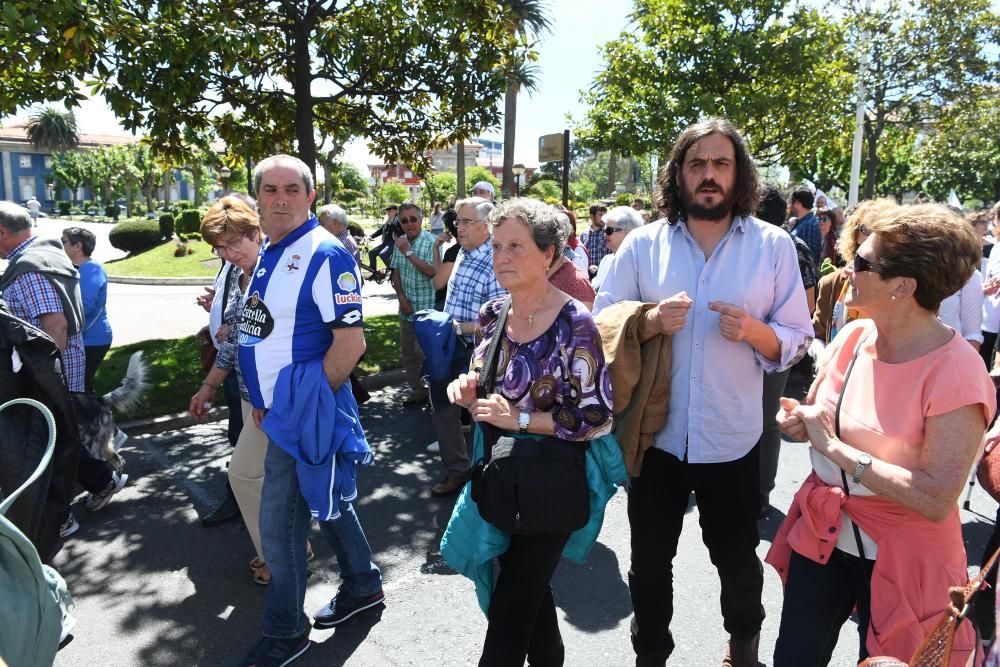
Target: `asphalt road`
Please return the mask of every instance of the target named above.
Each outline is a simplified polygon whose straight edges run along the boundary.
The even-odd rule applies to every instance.
[[[238,524],[203,530],[197,519],[223,495],[223,468],[230,452],[221,422],[153,436],[132,438],[123,449],[131,477],[127,487],[100,513],[88,513],[79,502],[74,509],[82,526],[55,561],[77,601],[75,639],[57,655],[56,666],[234,665],[257,639],[265,589],[252,583],[248,563],[254,554],[244,528]],[[433,437],[428,414],[419,408],[401,408],[402,389],[392,388],[377,392],[361,413],[377,457],[376,466],[361,470],[359,514],[384,575],[387,605],[381,614],[368,614],[337,629],[311,633],[315,644],[297,664],[378,667],[389,665],[476,665],[486,627],[470,581],[452,572],[440,558],[438,543],[449,517],[454,499],[431,499],[427,488],[441,477],[440,462],[424,448]],[[631,610],[626,581],[629,556],[629,531],[622,491],[611,500],[600,539],[585,566],[563,560],[553,581],[569,666],[606,667],[634,664],[628,630]],[[699,534],[696,506],[687,515],[675,567],[675,619],[672,627],[678,646],[668,664],[684,666],[719,665],[727,637],[720,622],[718,579]],[[311,564],[305,611],[314,613],[335,593],[338,579],[331,551],[315,527],[311,536],[318,557]],[[784,509],[809,469],[806,445],[785,442],[773,505]],[[996,504],[976,487],[972,500],[973,512],[962,511],[968,552],[976,563],[990,533]],[[782,594],[776,573],[765,565],[764,605],[768,615],[763,627],[760,656],[769,665],[779,621]],[[831,665],[854,665],[857,653],[856,625],[847,622]],[[762,558],[783,514],[773,509],[770,519],[760,523],[763,540],[758,551]]]

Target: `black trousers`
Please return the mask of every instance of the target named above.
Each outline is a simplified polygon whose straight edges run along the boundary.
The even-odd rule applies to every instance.
[[[110,345],[102,346],[85,346],[85,368],[84,383],[86,392],[92,392],[94,379],[97,370],[110,348]]]
[[[106,489],[112,480],[112,467],[105,460],[96,458],[85,447],[79,445],[79,457],[76,480],[88,493],[99,493]]]
[[[785,589],[781,620],[773,663],[774,667],[823,667],[829,664],[842,626],[856,606],[859,618],[859,662],[869,657],[865,643],[870,623],[870,582],[874,561],[853,556],[835,548],[827,564],[820,564],[793,552],[790,560],[788,577]]]
[[[755,552],[759,542],[757,519],[759,511],[759,452],[756,446],[747,455],[730,463],[692,464],[653,447],[645,453],[640,477],[631,479],[628,501],[632,551],[629,584],[634,613],[631,630],[637,665],[663,665],[675,646],[669,627],[673,612],[673,584],[672,561],[675,555],[690,494],[694,492],[697,500],[702,537],[721,579],[721,607],[725,630],[735,637],[748,638],[758,634],[765,615],[761,599],[763,583],[762,565]]]
[[[479,663],[480,667],[522,667],[526,657],[532,667],[560,667],[564,660],[564,647],[559,629],[550,582],[570,534],[561,534],[529,536],[512,536],[509,549],[499,557],[500,571],[489,608],[487,632],[482,655]]]
[[[242,403],[237,373],[234,368],[227,375],[223,382],[223,393],[226,404],[229,410],[229,414],[227,430],[227,438],[231,446],[235,447],[243,427],[242,408]]]

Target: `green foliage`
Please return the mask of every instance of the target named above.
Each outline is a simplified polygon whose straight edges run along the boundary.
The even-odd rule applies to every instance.
[[[121,211],[120,206],[116,203],[112,203],[105,206],[105,216],[115,218],[119,216]]]
[[[198,209],[186,208],[181,210],[176,220],[176,229],[179,234],[190,234],[199,233],[202,216]]]
[[[45,107],[31,115],[26,128],[26,134],[28,139],[37,149],[52,152],[70,150],[76,147],[78,143],[78,135],[76,118],[72,111],[62,111],[49,107]]]
[[[347,206],[353,205],[367,197],[365,193],[361,191],[350,189],[342,189],[336,194],[335,200]]]
[[[176,212],[182,212],[182,211],[195,208],[194,202],[191,200],[186,200],[180,199],[173,202],[173,207]]]
[[[439,172],[431,175],[425,181],[431,197],[435,201],[447,202],[453,198],[457,198],[457,175],[453,172]]]
[[[172,213],[164,213],[159,216],[158,224],[162,239],[170,239],[173,237],[175,228],[174,217]]]
[[[72,206],[72,202],[68,201],[58,201],[58,213],[62,216],[66,216],[70,215],[71,210]]]
[[[477,182],[482,181],[486,181],[492,184],[499,197],[500,191],[500,181],[487,168],[479,166],[474,166],[466,169],[465,173],[466,185],[468,192],[465,196],[471,196],[472,187]]]
[[[627,193],[620,193],[615,199],[615,206],[630,206],[634,198],[634,195]]]
[[[392,203],[399,205],[410,198],[410,191],[404,186],[398,182],[390,181],[383,184],[381,188],[381,198],[383,202],[383,207]]]
[[[221,262],[211,251],[211,247],[206,243],[196,240],[193,235],[184,235],[191,239],[185,241],[187,248],[191,253],[177,259],[173,254],[178,243],[169,241],[163,243],[158,240],[157,245],[144,251],[132,254],[124,259],[105,263],[105,268],[109,275],[118,276],[163,277],[215,277]],[[158,225],[154,222],[146,223],[156,228],[157,237],[159,237]]]
[[[112,246],[120,250],[133,253],[153,247],[161,241],[161,235],[159,227],[156,223],[141,221],[124,221],[114,226],[109,234],[109,241]]]
[[[550,179],[541,179],[532,184],[524,193],[527,196],[544,200],[551,199],[558,199],[561,203],[562,190],[561,185],[555,181]]]

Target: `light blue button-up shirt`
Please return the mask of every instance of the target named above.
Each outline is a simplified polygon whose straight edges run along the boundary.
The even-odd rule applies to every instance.
[[[667,424],[654,439],[657,448],[694,463],[713,463],[737,460],[749,452],[762,434],[762,373],[787,369],[800,358],[814,335],[793,241],[782,229],[750,217],[737,217],[708,260],[682,220],[671,226],[664,221],[652,223],[629,233],[614,256],[614,262],[595,301],[594,312],[620,301],[658,302],[685,290],[693,302],[683,328],[672,336],[671,391]],[[719,329],[719,314],[707,308],[711,301],[724,301],[742,308],[774,330],[780,343],[781,357],[777,362],[766,359],[746,342],[735,343],[724,338]]]

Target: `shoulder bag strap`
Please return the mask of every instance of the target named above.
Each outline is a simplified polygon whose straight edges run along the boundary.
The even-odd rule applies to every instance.
[[[497,368],[502,340],[505,334],[505,324],[512,300],[508,296],[502,305],[485,359],[485,364],[480,371],[479,379],[477,385],[477,398],[485,398],[495,390]],[[492,451],[492,438],[486,437],[492,435],[495,428],[488,424],[484,423],[480,425],[484,435],[484,466],[490,462]]]
[[[867,341],[871,334],[863,337],[855,349],[854,353],[845,373],[844,379],[837,402],[835,413],[835,434],[838,439],[841,439],[840,417],[843,400],[845,395],[848,382],[862,345]],[[856,523],[851,519],[852,526],[861,559],[866,559],[864,548],[862,542],[860,531]],[[844,491],[848,497],[850,494],[846,472],[841,467],[841,473]]]

